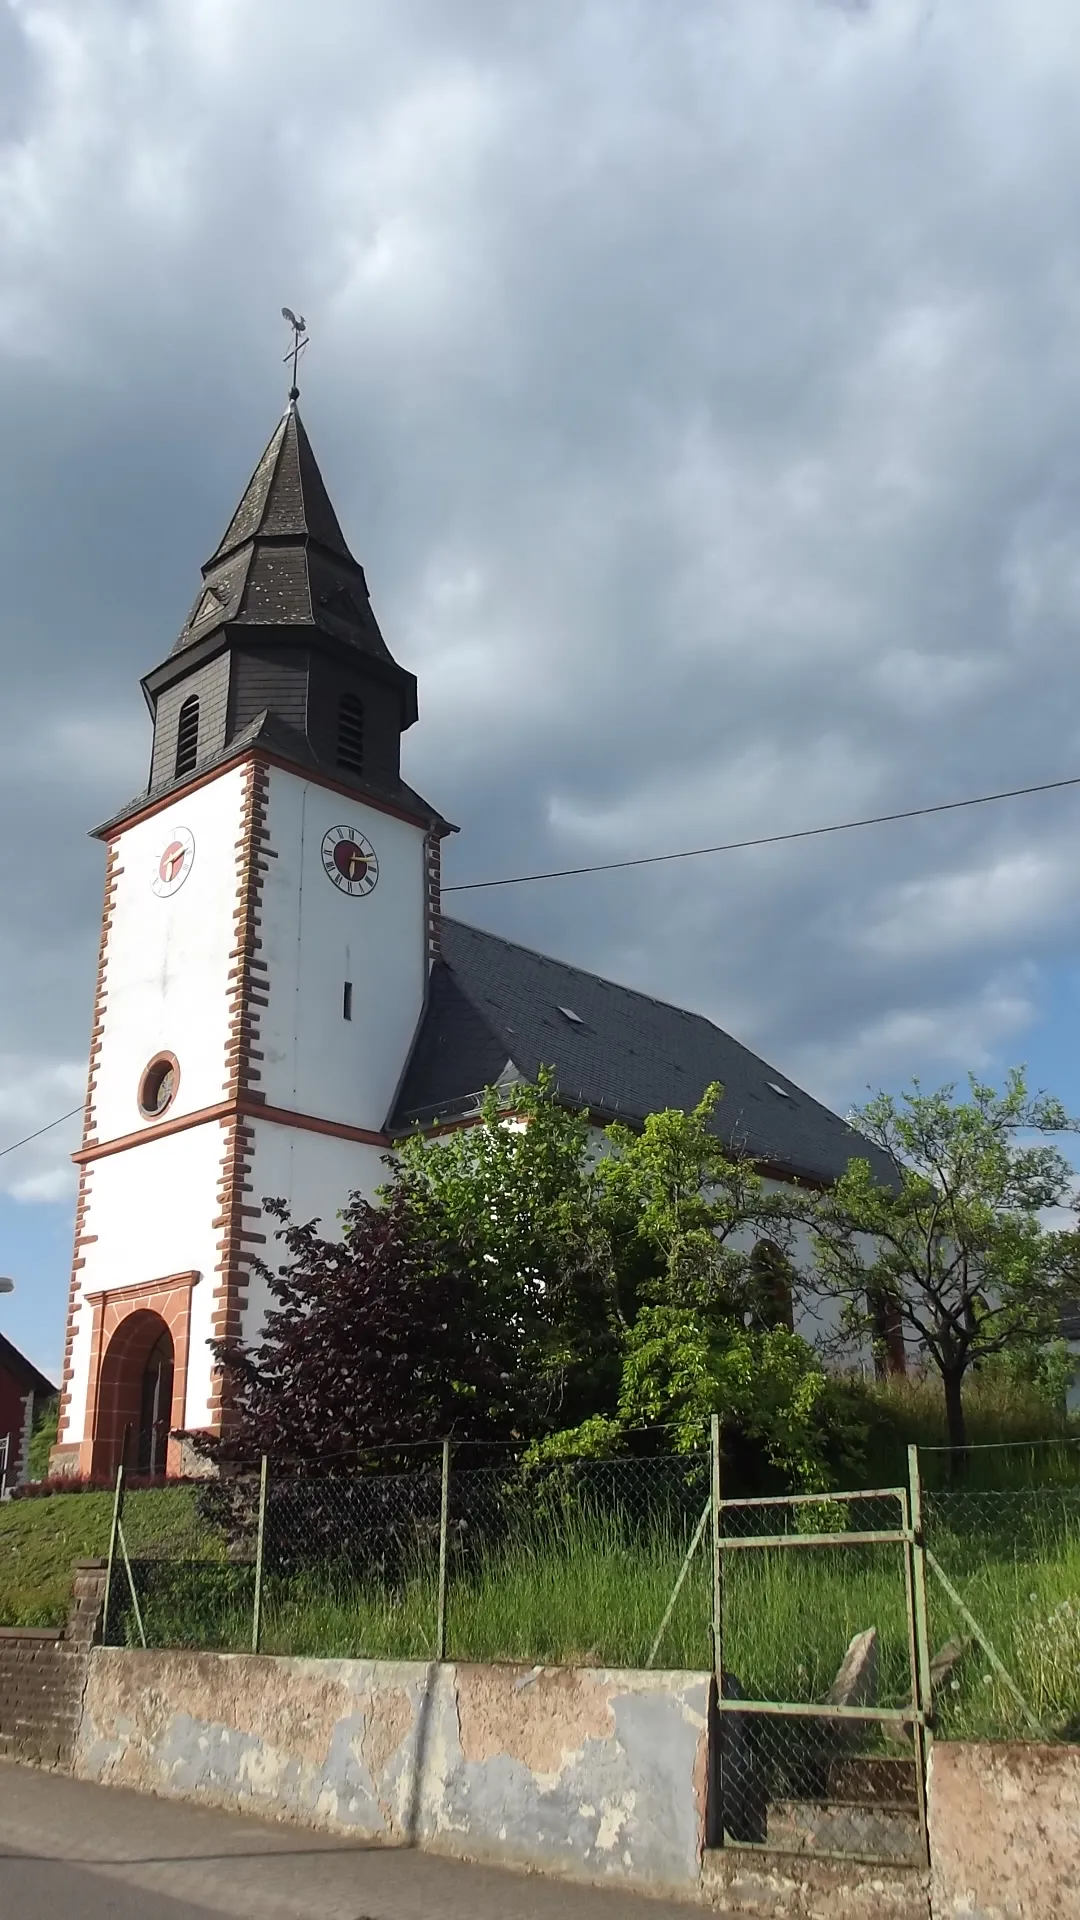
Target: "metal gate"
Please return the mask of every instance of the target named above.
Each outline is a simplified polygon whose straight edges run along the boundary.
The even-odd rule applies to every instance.
[[[920,1867],[926,1865],[925,1758],[930,1692],[925,1580],[917,1461],[913,1461],[909,1486],[843,1493],[726,1500],[720,1496],[718,1448],[713,1447],[713,1627],[718,1719],[712,1824],[715,1844],[799,1855]]]

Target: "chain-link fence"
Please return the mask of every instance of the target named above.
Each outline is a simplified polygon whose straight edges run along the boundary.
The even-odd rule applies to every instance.
[[[256,1573],[256,1527],[223,1525],[223,1490],[216,1482],[126,1493],[122,1473],[118,1480],[111,1530],[103,1636],[106,1644],[196,1648],[235,1651],[251,1646]],[[238,1513],[250,1505],[258,1483],[248,1479],[236,1482],[228,1493],[228,1506]]]
[[[1073,1485],[1002,1491],[965,1488],[927,1494],[924,1501],[936,1731],[947,1737],[1077,1739],[1080,1735],[1080,1487]]]
[[[1080,1486],[936,1491],[923,1495],[926,1555],[911,1509],[911,1541],[900,1541],[909,1489],[808,1499],[720,1501],[717,1516],[719,1595],[714,1595],[709,1453],[526,1463],[512,1452],[478,1467],[465,1447],[445,1460],[437,1445],[393,1472],[318,1470],[268,1461],[264,1471],[120,1496],[114,1518],[106,1638],[110,1643],[352,1657],[443,1658],[708,1669],[714,1666],[714,1610],[719,1596],[722,1670],[742,1699],[791,1713],[761,1712],[755,1778],[779,1798],[819,1797],[820,1783],[875,1778],[885,1799],[898,1799],[896,1760],[908,1735],[887,1717],[911,1708],[912,1616],[922,1590],[926,1709],[938,1734],[956,1737],[1080,1738]],[[857,1732],[822,1713],[853,1642],[872,1633],[873,1652],[859,1682],[877,1717]],[[814,1708],[815,1739],[795,1723]]]
[[[524,1462],[508,1452],[500,1464],[473,1468],[435,1448],[404,1471],[377,1473],[266,1464],[264,1475],[228,1475],[151,1496],[173,1509],[173,1524],[147,1529],[136,1494],[121,1500],[109,1584],[107,1637],[111,1642],[342,1657],[502,1660],[707,1668],[711,1661],[708,1569],[700,1552],[686,1560],[691,1541],[700,1541],[709,1496],[705,1454]]]

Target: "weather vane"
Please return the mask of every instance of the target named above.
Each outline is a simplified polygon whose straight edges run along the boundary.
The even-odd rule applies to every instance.
[[[302,316],[298,318],[289,307],[284,306],[281,311],[283,317],[293,331],[293,343],[284,357],[284,364],[292,363],[292,383],[289,394],[290,401],[295,402],[299,396],[297,381],[298,360],[308,342],[305,320]]]

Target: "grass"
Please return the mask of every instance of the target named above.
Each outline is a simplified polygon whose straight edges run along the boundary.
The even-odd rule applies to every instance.
[[[62,1626],[67,1614],[74,1560],[107,1555],[113,1503],[112,1493],[96,1491],[8,1501],[0,1505],[0,1626]],[[186,1541],[202,1540],[200,1551],[214,1550],[199,1527],[192,1492],[182,1487],[129,1494],[125,1511],[125,1527],[131,1551],[176,1554]]]
[[[970,1450],[965,1471],[965,1486],[997,1491],[1042,1485],[1080,1485],[1080,1418],[1057,1408],[1033,1386],[973,1373],[965,1384],[964,1401]],[[868,1486],[906,1483],[908,1444],[918,1445],[923,1483],[931,1488],[945,1485],[947,1428],[941,1382],[933,1375],[908,1375],[871,1382],[850,1381],[847,1389],[868,1433],[860,1484]]]
[[[502,1542],[451,1556],[448,1598],[448,1653],[455,1659],[631,1666],[644,1665],[678,1576],[690,1528],[657,1519],[633,1539],[612,1514],[576,1512],[572,1504],[529,1523],[516,1514]],[[1061,1485],[1045,1473],[1046,1455],[1022,1449],[1030,1475],[1041,1461],[1044,1485],[987,1490],[971,1478],[960,1493],[929,1491],[926,1500],[928,1542],[1040,1722],[1055,1736],[1080,1738],[1080,1486],[1072,1476],[1071,1448],[1054,1458]],[[724,1554],[724,1660],[747,1696],[799,1702],[823,1699],[852,1636],[870,1626],[879,1629],[881,1703],[899,1705],[910,1698],[907,1613],[899,1547],[737,1549]],[[200,1520],[192,1488],[129,1494],[125,1526],[150,1644],[242,1650],[250,1645],[254,1578],[252,1566],[231,1561],[225,1537]],[[394,1581],[364,1580],[335,1565],[266,1573],[263,1645],[266,1652],[321,1657],[431,1658],[436,1648],[437,1559],[430,1537]],[[107,1551],[112,1496],[85,1492],[0,1505],[0,1624],[55,1625],[66,1615],[72,1561]],[[971,1640],[940,1702],[939,1730],[948,1736],[1003,1737],[1031,1731],[980,1645]],[[687,1577],[659,1650],[659,1666],[699,1670],[711,1666],[711,1585],[707,1541]],[[970,1633],[933,1577],[929,1589],[932,1649]],[[121,1581],[119,1627],[130,1643],[137,1635]],[[885,1514],[866,1510],[860,1524],[881,1525]],[[908,1414],[921,1390],[904,1387]]]
[[[1080,1498],[1068,1490],[1043,1489],[990,1495],[967,1492],[930,1498],[927,1515],[928,1540],[935,1557],[960,1594],[1035,1715],[1050,1734],[1080,1738]],[[941,1732],[988,1738],[1031,1731],[983,1649],[973,1640],[941,1704]],[[933,1575],[930,1581],[930,1634],[935,1646],[952,1636],[971,1637]]]
[[[597,1665],[644,1665],[672,1592],[688,1543],[658,1531],[630,1548],[612,1525],[575,1526],[571,1521],[553,1538],[520,1537],[464,1566],[451,1564],[448,1595],[447,1642],[454,1659]],[[343,1655],[377,1650],[386,1657],[431,1658],[436,1637],[437,1579],[434,1566],[414,1569],[394,1592],[356,1586],[344,1578],[305,1576],[289,1582],[269,1582],[264,1643],[269,1651]],[[662,1665],[700,1669],[710,1663],[706,1568],[700,1554],[683,1590],[659,1657]]]

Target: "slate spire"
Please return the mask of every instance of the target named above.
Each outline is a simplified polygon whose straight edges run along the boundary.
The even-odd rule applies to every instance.
[[[310,538],[354,569],[358,566],[347,546],[295,402],[290,402],[258,464],[224,536],[207,565],[206,572],[228,557],[249,539],[275,537]]]
[[[348,547],[295,402],[291,400],[262,455],[219,544],[202,569],[203,586],[172,652],[179,653],[230,623],[278,628],[313,625],[388,662],[392,660],[370,607],[364,572]]]
[[[306,771],[315,771],[417,817],[441,819],[401,778],[400,735],[417,720],[416,678],[395,660],[384,639],[369,600],[364,570],[349,548],[292,395],[214,551],[202,568],[202,584],[181,633],[164,661],[142,680],[143,690],[155,724],[148,792],[161,792],[255,744]]]

